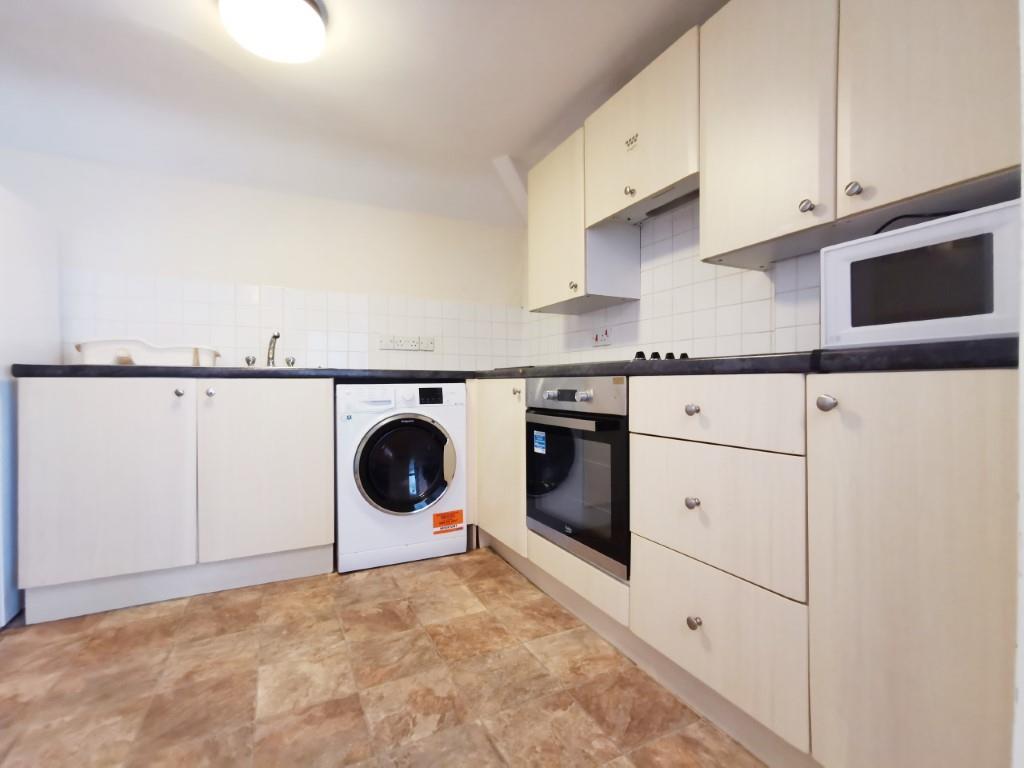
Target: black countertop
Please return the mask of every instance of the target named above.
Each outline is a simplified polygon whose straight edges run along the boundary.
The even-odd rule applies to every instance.
[[[818,373],[1018,367],[1018,339],[1011,338],[958,341],[763,355],[693,358],[670,360],[637,360],[503,368],[483,371],[401,370],[306,368],[256,368],[84,365],[43,365],[17,364],[12,366],[12,374],[16,377],[229,378],[324,378],[353,383],[387,383],[426,381],[443,382],[474,379],[628,375],[633,376],[765,373]]]

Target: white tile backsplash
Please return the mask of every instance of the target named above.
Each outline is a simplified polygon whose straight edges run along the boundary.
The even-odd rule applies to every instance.
[[[819,347],[819,270],[817,253],[779,262],[763,273],[707,264],[699,260],[698,200],[644,223],[641,235],[641,299],[582,315],[530,314],[517,306],[491,305],[398,295],[371,295],[258,284],[203,281],[64,268],[61,275],[62,327],[66,362],[78,361],[74,343],[93,338],[140,338],[161,345],[210,345],[222,352],[222,365],[243,365],[248,354],[263,362],[270,333],[281,331],[277,360],[294,355],[299,366],[378,368],[480,369],[525,364],[546,364],[631,358],[636,350],[682,353],[699,356],[797,351]],[[434,336],[435,352],[380,351],[379,341],[382,334]],[[610,345],[595,348],[592,336],[607,329]]]

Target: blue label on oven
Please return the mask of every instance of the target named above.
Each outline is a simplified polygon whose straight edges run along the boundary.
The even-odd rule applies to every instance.
[[[534,430],[533,433],[533,449],[535,453],[542,454],[546,454],[546,432]]]

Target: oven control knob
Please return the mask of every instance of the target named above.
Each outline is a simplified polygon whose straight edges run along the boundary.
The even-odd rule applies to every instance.
[[[575,394],[575,398],[576,402],[591,402],[593,399],[593,391],[577,391]]]
[[[543,394],[543,400],[556,400],[558,395],[557,390],[546,390]]]

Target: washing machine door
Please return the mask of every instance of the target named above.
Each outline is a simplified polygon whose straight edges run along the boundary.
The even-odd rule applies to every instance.
[[[427,509],[442,498],[454,477],[456,461],[455,449],[449,434],[438,422],[421,414],[398,414],[383,420],[370,429],[359,445],[354,458],[354,471],[356,484],[366,501],[382,512],[397,515],[412,515]]]

